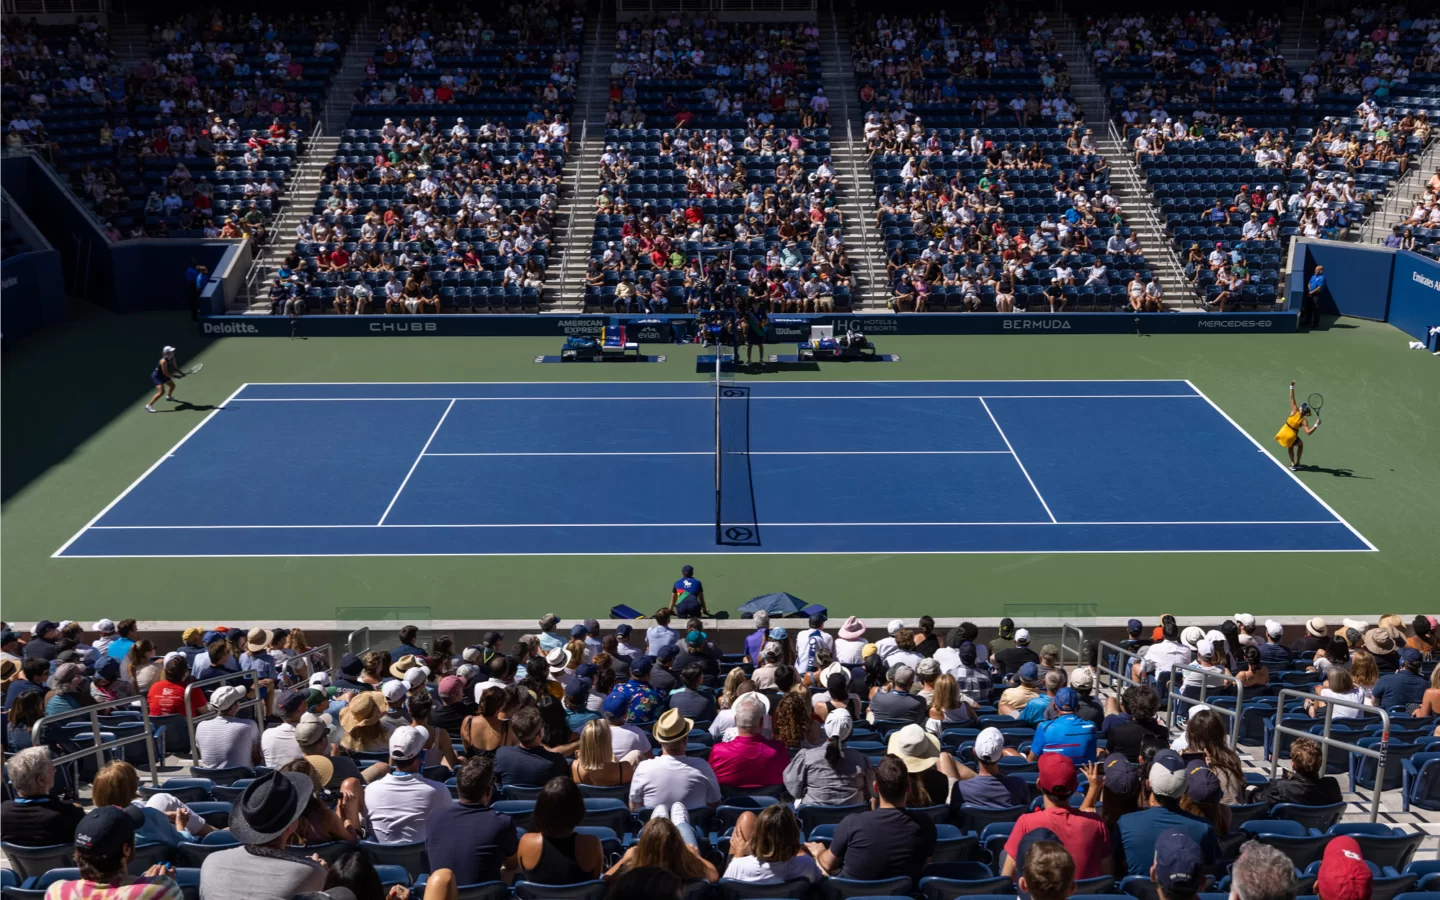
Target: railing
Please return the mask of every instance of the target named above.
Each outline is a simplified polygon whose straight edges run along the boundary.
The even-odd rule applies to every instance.
[[[1084,629],[1067,622],[1062,624],[1060,633],[1059,644],[1061,669],[1065,668],[1067,656],[1073,651],[1076,666],[1083,664],[1082,651],[1082,646],[1084,638]],[[1066,635],[1073,632],[1077,636],[1074,646],[1067,644]]]
[[[850,92],[845,86],[853,86],[853,57],[849,66],[843,65],[850,49],[840,44],[838,37],[840,29],[833,2],[830,11],[832,48],[836,64],[841,66],[840,79],[842,87],[837,93],[839,97],[831,98],[831,104],[840,103],[839,114],[844,117],[846,128],[847,154],[850,171],[850,188],[854,193],[854,200],[859,219],[861,243],[858,259],[864,265],[867,292],[870,299],[889,300],[890,285],[879,282],[876,277],[874,254],[870,250],[866,206],[877,203],[873,191],[868,198],[862,195],[859,168],[856,162],[856,149],[851,112]],[[869,306],[869,302],[864,302],[853,285],[851,291],[851,305]],[[883,242],[878,248],[884,253]]]
[[[301,677],[306,678],[318,671],[327,671],[334,667],[334,660],[331,646],[327,643],[284,659],[277,666],[278,671],[292,677]]]
[[[1177,290],[1184,292],[1184,269],[1165,228],[1155,213],[1152,197],[1139,166],[1128,154],[1129,147],[1116,128],[1114,122],[1106,115],[1106,127],[1110,139],[1118,148],[1124,159],[1120,165],[1131,188],[1139,197],[1142,217],[1156,235],[1157,251],[1168,259],[1180,281]],[[1195,306],[1198,298],[1192,293],[1186,305]],[[1113,163],[1111,167],[1112,172],[1118,167]]]
[[[1116,687],[1117,680],[1121,686],[1140,686],[1144,683],[1131,677],[1128,671],[1131,659],[1140,659],[1140,653],[1122,648],[1109,642],[1101,641],[1098,646],[1097,667],[1101,690],[1110,690],[1117,698],[1121,689]],[[1112,653],[1118,660],[1115,668],[1111,668]]]
[[[45,740],[45,730],[58,722],[85,717],[89,719],[93,746],[52,758],[52,763],[58,766],[94,755],[98,768],[104,766],[106,752],[141,741],[145,742],[149,771],[152,785],[159,783],[152,724],[146,699],[143,695],[98,702],[89,706],[41,718],[32,727],[32,746],[46,746],[49,742]],[[99,715],[106,710],[121,708],[129,709],[139,705],[143,729],[141,733],[113,739],[107,742],[102,740],[102,733],[107,728],[99,723]]]
[[[585,152],[587,148],[588,130],[588,121],[583,121],[580,137],[578,144],[572,142],[576,162],[567,217],[565,242],[562,253],[558,283],[554,287],[558,295],[570,283],[575,232],[579,213],[579,202],[583,177]],[[580,310],[584,310],[584,300],[585,286],[582,285],[580,293]],[[588,119],[589,102],[587,101],[585,118]],[[588,258],[591,248],[587,245],[585,251]],[[563,302],[563,296],[556,298]],[[593,232],[590,240],[594,240]]]
[[[306,171],[314,162],[312,155],[316,145],[323,134],[323,121],[317,117],[314,127],[305,140],[305,144],[301,151],[300,161],[282,199],[283,206],[277,208],[272,223],[273,229],[270,235],[270,243],[264,246],[254,242],[254,256],[246,276],[242,292],[243,308],[248,310],[262,295],[263,286],[259,283],[263,277],[265,266],[264,262],[265,248],[277,241],[285,240],[280,226],[287,213],[295,209],[294,205],[300,194]],[[321,162],[319,167],[323,170],[325,162]]]
[[[1376,822],[1384,783],[1390,728],[1390,716],[1384,708],[1333,697],[1325,697],[1325,714],[1322,734],[1318,737],[1308,731],[1302,731],[1282,725],[1286,697],[1308,700],[1317,700],[1316,694],[1283,688],[1277,695],[1276,716],[1273,726],[1274,742],[1271,748],[1271,779],[1275,778],[1279,769],[1280,741],[1282,734],[1318,741],[1322,745],[1321,772],[1327,771],[1329,747],[1377,760],[1375,780],[1370,812],[1370,822]],[[1368,714],[1378,713],[1382,719],[1383,733],[1377,750],[1331,738],[1333,712],[1336,705],[1360,710]]]
[[[1204,704],[1213,711],[1229,717],[1230,723],[1229,745],[1233,748],[1237,745],[1243,704],[1244,686],[1236,677],[1224,672],[1210,672],[1192,663],[1184,666],[1172,664],[1170,682],[1167,696],[1166,717],[1170,728],[1174,730],[1178,703],[1193,705]],[[1236,706],[1234,710],[1212,705],[1206,703],[1210,679],[1217,679],[1235,685]],[[1200,695],[1198,699],[1188,697],[1181,693],[1182,681],[1179,674],[1185,671],[1203,673],[1200,685]]]
[[[1382,239],[1379,233],[1381,226],[1380,220],[1392,214],[1399,216],[1405,206],[1414,201],[1424,190],[1423,181],[1414,194],[1410,193],[1411,188],[1424,178],[1424,172],[1431,168],[1436,151],[1440,149],[1440,141],[1432,138],[1430,145],[1422,148],[1420,153],[1404,174],[1392,184],[1381,204],[1366,217],[1360,228],[1360,239],[1363,244],[1375,243]]]
[[[368,651],[371,647],[370,638],[370,629],[367,625],[348,633],[346,640],[346,653],[358,656]]]
[[[208,686],[218,686],[240,682],[248,682],[247,693],[254,692],[255,698],[243,700],[238,704],[238,710],[254,709],[257,724],[263,732],[264,726],[263,698],[259,695],[257,687],[258,679],[254,671],[245,671],[201,680],[186,685],[183,700],[183,705],[192,756],[195,765],[204,765],[196,739],[196,727],[198,723],[218,717],[219,713],[213,711],[196,714],[191,706],[191,690],[202,690]]]

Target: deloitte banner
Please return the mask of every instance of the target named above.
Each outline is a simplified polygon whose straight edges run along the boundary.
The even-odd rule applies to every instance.
[[[811,325],[833,325],[837,331],[857,331],[872,335],[1107,334],[1279,333],[1296,331],[1298,313],[1092,313],[1028,314],[977,313],[875,314],[772,316],[768,341],[786,343],[808,339]],[[599,336],[606,325],[625,325],[628,339],[648,343],[685,342],[695,332],[693,316],[528,315],[416,315],[370,316],[310,315],[294,320],[278,316],[203,316],[199,327],[205,335],[248,337],[288,337],[293,333],[306,337],[369,337],[550,336],[561,338],[572,335]]]

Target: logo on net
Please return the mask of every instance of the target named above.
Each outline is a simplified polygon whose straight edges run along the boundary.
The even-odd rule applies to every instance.
[[[393,333],[434,333],[438,331],[438,324],[434,322],[408,322],[404,321],[394,322],[370,322],[369,327],[369,332],[382,334]]]
[[[257,326],[251,323],[222,323],[204,322],[202,330],[204,334],[239,335],[258,335],[262,332]]]

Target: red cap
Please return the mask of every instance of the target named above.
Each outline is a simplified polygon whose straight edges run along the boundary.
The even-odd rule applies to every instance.
[[[1076,766],[1071,758],[1060,752],[1047,752],[1040,755],[1038,762],[1038,776],[1037,783],[1041,790],[1059,794],[1072,793],[1077,789],[1078,781]]]
[[[1358,843],[1353,837],[1342,836],[1333,839],[1326,846],[1315,886],[1317,894],[1328,900],[1370,900],[1372,892],[1372,873],[1362,857]]]

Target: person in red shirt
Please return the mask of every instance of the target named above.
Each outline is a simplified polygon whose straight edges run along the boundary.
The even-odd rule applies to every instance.
[[[755,789],[782,786],[784,772],[790,760],[790,755],[785,745],[779,741],[765,738],[762,733],[764,717],[769,703],[759,693],[751,693],[739,702],[734,711],[735,724],[738,734],[733,740],[717,744],[712,748],[709,761],[722,788]]]
[[[163,667],[163,677],[152,684],[147,694],[148,709],[151,716],[168,715],[184,715],[185,685],[190,682],[188,662],[183,654],[176,653],[168,656]],[[190,693],[189,701],[192,714],[199,715],[205,707],[206,699],[202,691],[197,690]]]
[[[351,258],[350,253],[341,245],[337,244],[334,249],[329,255],[329,267],[330,271],[344,271],[349,265]]]
[[[1040,810],[1022,815],[1017,821],[1005,846],[1005,859],[1001,875],[1015,877],[1021,841],[1030,830],[1045,828],[1058,835],[1061,843],[1075,861],[1075,880],[1082,880],[1111,874],[1113,867],[1111,843],[1107,828],[1097,815],[1070,809],[1070,798],[1079,785],[1076,766],[1070,758],[1061,753],[1047,753],[1040,756],[1037,784],[1044,798],[1044,807]],[[1104,780],[1098,774],[1090,781]]]

